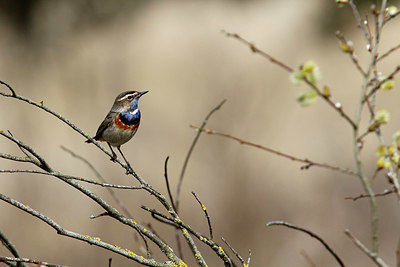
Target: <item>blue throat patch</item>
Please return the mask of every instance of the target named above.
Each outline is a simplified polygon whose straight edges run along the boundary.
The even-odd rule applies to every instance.
[[[135,111],[136,110],[122,113],[120,115],[120,120],[125,124],[130,126],[136,124],[138,124],[140,121],[140,117],[141,117],[139,109],[135,109],[137,110],[136,113],[134,113]]]

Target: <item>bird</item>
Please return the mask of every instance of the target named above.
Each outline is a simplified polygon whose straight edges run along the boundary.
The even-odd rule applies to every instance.
[[[121,154],[125,161],[127,166],[127,174],[133,173],[133,170],[121,150],[121,146],[130,140],[134,136],[138,129],[140,123],[141,115],[138,105],[139,98],[150,91],[137,92],[139,91],[126,91],[119,94],[115,99],[114,103],[109,112],[98,128],[96,135],[92,138],[98,141],[106,141],[112,153],[111,161],[116,162],[117,156],[112,147],[116,147]],[[85,143],[93,143],[89,138]]]

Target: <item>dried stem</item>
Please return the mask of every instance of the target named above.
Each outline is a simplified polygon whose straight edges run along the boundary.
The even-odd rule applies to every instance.
[[[363,198],[368,198],[372,197],[370,195],[360,194],[359,196],[353,197],[347,196],[349,197],[345,197],[345,199],[350,200],[356,201],[357,200]],[[375,194],[375,197],[379,197],[388,195],[396,192],[393,190],[386,190],[382,193],[379,193]]]
[[[176,211],[175,202],[174,202],[170,187],[169,183],[168,172],[168,167],[167,169],[169,157],[168,155],[165,161],[164,168],[164,175],[167,189],[169,198],[170,198],[171,205],[172,205],[175,211]]]
[[[178,184],[177,189],[175,200],[176,211],[177,213],[179,209],[181,190],[182,184],[185,172],[191,155],[198,140],[200,136],[201,132],[198,132],[195,137],[190,147],[185,159],[181,172]],[[209,119],[215,112],[219,110],[226,101],[226,99],[225,99],[221,102],[214,108],[210,111],[203,121],[201,128],[205,127]]]
[[[339,257],[329,246],[322,238],[310,231],[304,228],[291,224],[287,222],[281,221],[272,221],[267,223],[267,226],[272,226],[276,225],[281,226],[285,226],[296,230],[301,231],[308,234],[312,237],[316,239],[321,243],[324,245],[324,246],[329,252],[336,260],[339,264],[341,266],[345,266],[341,259]]]
[[[400,49],[400,44],[397,45],[390,49],[379,57],[378,56],[377,62],[385,58],[395,51],[399,49]]]
[[[192,125],[189,126],[197,131],[201,131],[211,135],[215,135],[223,137],[234,140],[242,144],[252,146],[266,151],[275,154],[275,155],[306,164],[300,168],[303,169],[307,169],[313,166],[315,166],[332,170],[341,172],[342,173],[354,176],[358,176],[355,172],[349,169],[334,166],[324,163],[320,163],[306,159],[302,159],[270,148],[241,139],[228,134],[218,132],[214,130],[207,129],[203,129]]]
[[[294,71],[293,68],[287,65],[281,61],[270,55],[264,51],[258,48],[252,43],[241,37],[239,34],[235,33],[231,33],[224,30],[221,32],[223,33],[228,37],[232,37],[238,40],[248,46],[254,54],[255,53],[259,54],[262,56],[267,59],[274,64],[275,64],[289,72],[293,72]]]
[[[201,200],[199,199],[195,193],[196,192],[192,192],[193,195],[200,205],[204,213],[207,220],[207,225],[208,223],[210,238],[208,239],[213,239],[213,232],[211,224],[211,220],[208,214],[206,206],[202,204]]]
[[[349,230],[345,230],[345,233],[358,248],[359,248],[375,262],[378,266],[385,267],[390,267],[379,257],[378,257],[376,253],[372,252],[363,244],[358,239],[353,236]]]

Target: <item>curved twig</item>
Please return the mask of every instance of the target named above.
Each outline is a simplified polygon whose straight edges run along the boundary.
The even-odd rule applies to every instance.
[[[310,231],[304,228],[291,224],[287,222],[281,221],[272,221],[267,223],[267,226],[275,226],[273,225],[283,226],[307,233],[307,234],[316,239],[322,244],[336,260],[339,264],[341,266],[345,266],[343,262],[339,257],[330,247],[322,238]]]
[[[184,176],[190,157],[199,138],[202,132],[198,132],[195,137],[191,145],[187,154],[182,168],[177,187],[177,191],[176,193],[175,200],[176,212],[178,213],[179,209],[180,197],[181,188]],[[217,106],[210,111],[203,121],[203,122],[200,128],[204,128],[208,121],[211,116],[218,110],[219,110],[226,101],[226,99],[222,100]]]

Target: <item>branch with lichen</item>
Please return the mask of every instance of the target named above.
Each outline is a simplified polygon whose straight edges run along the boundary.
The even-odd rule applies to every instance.
[[[187,226],[180,218],[175,210],[175,206],[171,197],[171,204],[165,196],[156,190],[134,171],[130,173],[140,184],[136,186],[131,186],[119,185],[107,183],[88,161],[70,150],[63,148],[72,155],[84,161],[95,173],[100,182],[82,177],[69,175],[61,173],[53,169],[44,158],[32,148],[13,136],[10,132],[5,132],[0,130],[0,135],[15,143],[25,155],[25,157],[3,153],[0,154],[0,158],[7,160],[30,163],[42,170],[16,169],[0,170],[0,173],[24,173],[44,175],[55,177],[65,182],[89,197],[102,207],[105,211],[90,218],[98,218],[104,216],[112,217],[120,222],[129,226],[136,230],[144,240],[147,248],[148,261],[138,261],[137,255],[130,258],[142,264],[150,266],[167,266],[150,258],[147,239],[156,244],[168,259],[171,263],[181,266],[187,265],[173,252],[172,248],[151,231],[143,226],[137,223],[134,219],[126,217],[99,197],[77,182],[84,182],[107,188],[114,198],[118,201],[113,190],[126,189],[145,190],[158,200],[169,214],[174,222],[181,222],[182,225],[178,224],[182,235],[187,242],[199,266],[207,266],[206,262],[191,235],[195,235],[198,239],[201,235],[191,228],[189,232],[184,226]],[[11,86],[4,82],[0,81],[0,83],[4,85],[10,90],[9,94],[0,91],[0,95],[7,97],[11,97],[30,104],[43,110],[55,116],[87,139],[92,139],[87,134],[76,126],[70,121],[44,105],[42,100],[38,103],[17,94]],[[232,266],[233,262],[220,246],[213,244],[210,247],[224,262],[226,266]],[[1,199],[29,213],[34,212],[22,207],[16,200],[6,201],[10,199],[5,196]],[[93,143],[106,154],[110,156],[110,152],[106,151],[97,141]],[[92,244],[105,248],[104,243],[93,242]],[[126,164],[117,159],[116,162],[126,169]],[[225,101],[222,101],[217,108],[208,115],[206,119],[220,107]],[[39,219],[44,219],[43,214],[37,213]],[[56,224],[50,224],[53,228],[57,229]],[[125,208],[125,214],[130,214]],[[213,241],[209,241],[209,246],[212,242]]]

